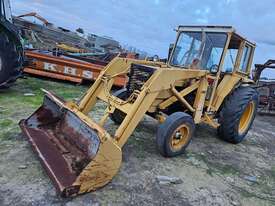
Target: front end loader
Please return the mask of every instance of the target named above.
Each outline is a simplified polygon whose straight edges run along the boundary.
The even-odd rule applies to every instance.
[[[233,27],[191,26],[179,26],[177,40],[173,49],[170,53],[168,63],[137,60],[117,57],[110,62],[101,73],[93,85],[86,93],[79,102],[67,102],[47,91],[42,105],[34,114],[20,122],[21,129],[30,142],[57,189],[65,197],[72,196],[95,190],[109,183],[119,170],[122,159],[122,149],[128,139],[144,116],[148,115],[159,121],[156,142],[159,152],[166,157],[172,157],[182,154],[192,139],[196,124],[205,123],[217,129],[220,137],[229,142],[238,143],[243,140],[251,126],[254,118],[258,100],[257,92],[251,87],[254,83],[249,77],[250,69],[255,45],[235,33]],[[122,74],[128,74],[128,82],[125,88],[113,93],[111,89],[115,78]],[[98,101],[105,102],[107,108],[99,121],[95,121],[92,111]],[[109,117],[119,125],[115,132],[109,131],[105,124]]]

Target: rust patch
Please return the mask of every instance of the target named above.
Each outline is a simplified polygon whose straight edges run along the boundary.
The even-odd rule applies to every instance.
[[[46,95],[43,104],[31,117],[26,120],[21,120],[20,125],[23,132],[28,139],[43,165],[58,191],[64,196],[70,196],[78,193],[79,186],[73,186],[73,184],[77,178],[77,177],[82,171],[97,154],[100,145],[100,141],[96,131],[92,129],[87,125],[77,116],[71,112],[56,104],[51,98]]]

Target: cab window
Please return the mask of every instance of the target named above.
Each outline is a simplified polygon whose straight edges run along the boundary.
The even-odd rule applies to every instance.
[[[195,69],[202,69],[207,70],[211,72],[217,72],[220,62],[220,61],[224,48],[227,38],[227,33],[203,32],[204,31],[196,32],[192,32],[186,31],[180,33],[177,43],[170,59],[170,63],[174,66]]]
[[[202,33],[200,32],[185,32],[180,35],[173,55],[172,62],[173,65],[186,66],[186,67],[191,64],[193,59],[199,57],[199,54],[202,41]]]
[[[228,49],[226,54],[225,56],[224,63],[222,71],[228,73],[233,72],[234,67],[235,65],[235,61],[237,57],[238,49]]]
[[[1,0],[0,3],[1,4],[0,7],[0,15],[1,15],[5,16],[4,9],[4,4]]]
[[[239,50],[242,41],[241,40],[238,36],[234,35],[233,35],[230,41],[227,51],[225,55],[224,62],[222,70],[222,72],[226,73],[230,73],[233,72],[235,65],[235,64]]]
[[[239,69],[240,71],[245,73],[247,72],[250,58],[252,49],[250,46],[246,45],[243,50],[242,59],[241,57],[240,65],[240,69]]]

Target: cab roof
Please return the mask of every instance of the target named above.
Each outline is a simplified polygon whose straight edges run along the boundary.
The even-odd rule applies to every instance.
[[[180,25],[176,30],[177,32],[186,31],[199,31],[197,32],[204,30],[202,31],[211,32],[216,32],[227,33],[231,33],[233,37],[237,38],[244,41],[248,42],[250,45],[255,47],[256,45],[256,44],[248,40],[244,37],[241,35],[237,33],[235,28],[231,26],[206,26],[198,25],[194,26],[190,25]]]

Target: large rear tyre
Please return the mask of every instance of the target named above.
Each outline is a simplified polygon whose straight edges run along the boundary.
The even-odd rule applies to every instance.
[[[218,129],[218,134],[220,138],[228,142],[236,144],[242,142],[252,125],[255,117],[258,105],[258,92],[254,89],[250,87],[240,87],[233,92],[226,100],[221,111],[219,120],[220,126]]]
[[[189,144],[193,136],[195,128],[195,124],[193,120],[192,116],[189,115],[183,112],[175,112],[167,117],[165,121],[161,124],[159,126],[157,132],[156,143],[157,141],[157,147],[160,153],[165,157],[174,157],[184,153],[185,150]]]
[[[126,114],[121,111],[117,109],[115,109],[115,110],[110,116],[111,120],[115,123],[118,124],[118,125],[122,123],[126,115]],[[126,89],[122,89],[117,91],[113,93],[113,95],[123,100],[126,100],[128,97],[128,93]]]
[[[3,30],[1,32],[1,27],[0,29],[0,89],[6,88],[10,86],[10,84],[14,82],[19,75],[20,77],[23,60],[22,54],[22,48],[16,44],[12,37],[8,37],[7,33]]]

